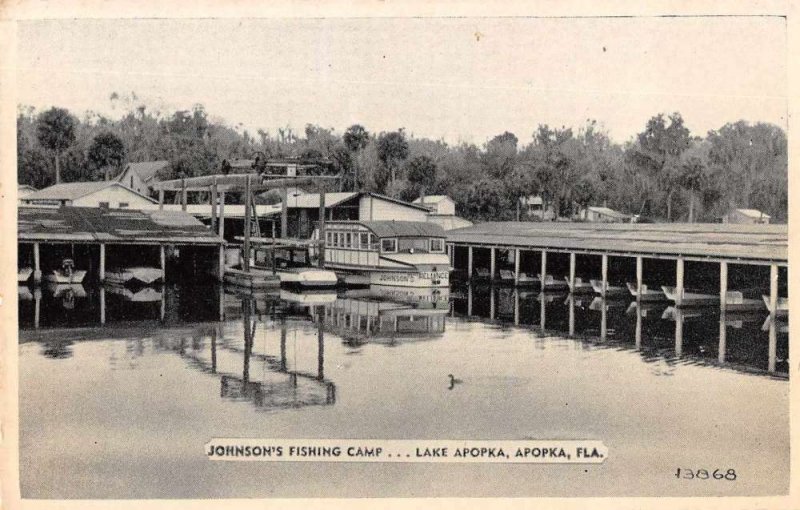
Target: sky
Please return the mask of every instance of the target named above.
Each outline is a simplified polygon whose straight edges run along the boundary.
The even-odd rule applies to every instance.
[[[124,97],[133,93],[149,107],[171,112],[201,103],[211,116],[252,133],[260,128],[273,133],[287,125],[300,132],[308,122],[341,132],[358,122],[374,133],[404,127],[412,136],[480,144],[505,131],[514,132],[523,144],[529,142],[538,124],[579,128],[590,118],[602,123],[614,141],[625,142],[642,130],[649,118],[658,113],[680,112],[694,136],[739,120],[770,122],[787,129],[786,21],[779,17],[620,17],[616,18],[422,18],[358,19],[76,20],[24,21],[18,24],[18,103],[41,108],[64,106],[80,116],[88,109],[117,118],[125,106],[109,99],[114,91]]]

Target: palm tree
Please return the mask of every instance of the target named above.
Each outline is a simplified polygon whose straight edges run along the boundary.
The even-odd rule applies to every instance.
[[[53,151],[55,159],[55,176],[56,184],[60,183],[60,154],[75,142],[77,121],[66,109],[53,107],[39,115],[37,122],[37,138],[40,144],[45,148]]]

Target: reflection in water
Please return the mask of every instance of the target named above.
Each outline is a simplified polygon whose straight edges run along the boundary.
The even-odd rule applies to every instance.
[[[531,292],[522,289],[485,285],[469,285],[465,290],[454,291],[452,296],[454,315],[464,317],[532,327],[543,334],[576,337],[597,344],[611,343],[641,351],[642,359],[649,362],[658,360],[674,364],[680,359],[682,363],[699,362],[737,369],[766,371],[781,376],[788,376],[788,327],[785,321],[767,316],[767,311],[722,312],[716,307],[677,308],[658,301],[638,302],[632,298]],[[758,327],[763,320],[763,328]]]
[[[780,488],[788,467],[787,373],[788,341],[787,323],[760,313],[721,313],[717,308],[673,309],[665,302],[648,303],[490,286],[469,286],[438,293],[379,288],[322,293],[232,291],[221,286],[189,287],[166,285],[141,294],[88,286],[70,309],[44,288],[20,287],[20,344],[21,473],[23,490],[31,497],[122,497],[134,486],[142,497],[273,495],[293,483],[291,495],[308,494],[308,481],[292,464],[258,463],[251,477],[231,476],[232,463],[209,463],[198,450],[211,437],[517,438],[595,435],[609,440],[619,461],[598,468],[619,479],[631,471],[649,473],[648,458],[674,465],[697,459],[718,464],[757,462],[759,471],[779,473],[766,480]],[[408,466],[409,487],[429,487],[430,467]],[[579,483],[565,488],[561,477],[551,493],[598,492],[608,484],[588,486],[581,475]],[[501,480],[503,487],[527,487],[532,471],[512,471]],[[336,486],[350,490],[353,472],[330,470]],[[698,437],[700,459],[682,445],[687,437]],[[660,482],[651,477],[637,482],[640,493]],[[721,422],[734,414],[737,418],[709,434],[707,424]],[[380,477],[391,476],[386,465],[370,465]],[[131,463],[130,444],[143,446]],[[739,441],[748,435],[770,442]]]

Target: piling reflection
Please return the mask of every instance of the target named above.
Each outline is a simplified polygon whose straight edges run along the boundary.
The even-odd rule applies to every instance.
[[[485,284],[477,284],[454,290],[452,296],[453,315],[472,320],[488,320],[501,326],[528,326],[540,335],[574,337],[579,338],[591,346],[604,345],[638,350],[645,362],[675,364],[698,363],[748,371],[761,371],[783,377],[788,376],[788,321],[767,315],[767,310],[720,311],[719,306],[676,307],[663,300],[636,300],[632,296],[618,295],[603,297],[587,294],[552,294]]]

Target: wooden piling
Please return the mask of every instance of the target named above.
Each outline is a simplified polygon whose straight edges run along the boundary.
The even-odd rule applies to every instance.
[[[642,294],[643,276],[643,256],[636,256],[636,280],[637,298],[637,302],[640,302],[641,292]]]
[[[720,263],[720,309],[724,312],[726,308],[727,304],[728,275],[728,263],[724,261]]]
[[[212,232],[217,232],[217,210],[218,190],[217,183],[215,177],[211,190],[211,228]]]
[[[245,272],[249,272],[250,268],[250,255],[251,221],[251,177],[249,174],[247,177],[245,189],[245,207],[244,230],[243,260],[242,267]]]
[[[105,246],[104,242],[99,245],[99,279],[101,282],[105,281],[106,254]]]
[[[521,249],[517,248],[514,253],[514,282],[516,286],[519,282],[520,269],[520,265]]]
[[[544,292],[546,287],[547,263],[547,253],[544,249],[541,252],[541,265],[540,269],[541,273],[540,280],[541,291]]]
[[[492,247],[490,249],[490,280],[495,280],[496,266],[496,248]]]
[[[601,295],[605,298],[608,285],[608,254],[603,254],[601,258],[601,271],[602,289]]]
[[[224,214],[225,196],[225,192],[221,191],[219,194],[219,227],[218,225],[219,238],[224,241],[225,221]]]
[[[684,293],[684,260],[682,257],[678,257],[676,264],[676,306],[681,306]]]
[[[321,190],[320,195],[318,231],[319,229],[318,256],[318,267],[323,268],[325,264],[325,250],[326,240],[325,217],[325,211],[326,207],[324,190]]]
[[[41,281],[42,275],[40,263],[40,254],[39,243],[37,242],[33,244],[34,266],[34,281],[37,283]]]
[[[468,274],[468,279],[472,279],[473,273],[473,248],[472,246],[468,246],[468,268],[467,266]]]
[[[778,294],[778,281],[779,277],[778,266],[777,264],[771,264],[770,269],[770,305],[771,315],[774,319],[777,310]]]
[[[569,267],[569,285],[570,291],[573,291],[575,283],[576,275],[576,256],[577,256],[575,252],[570,252]]]

